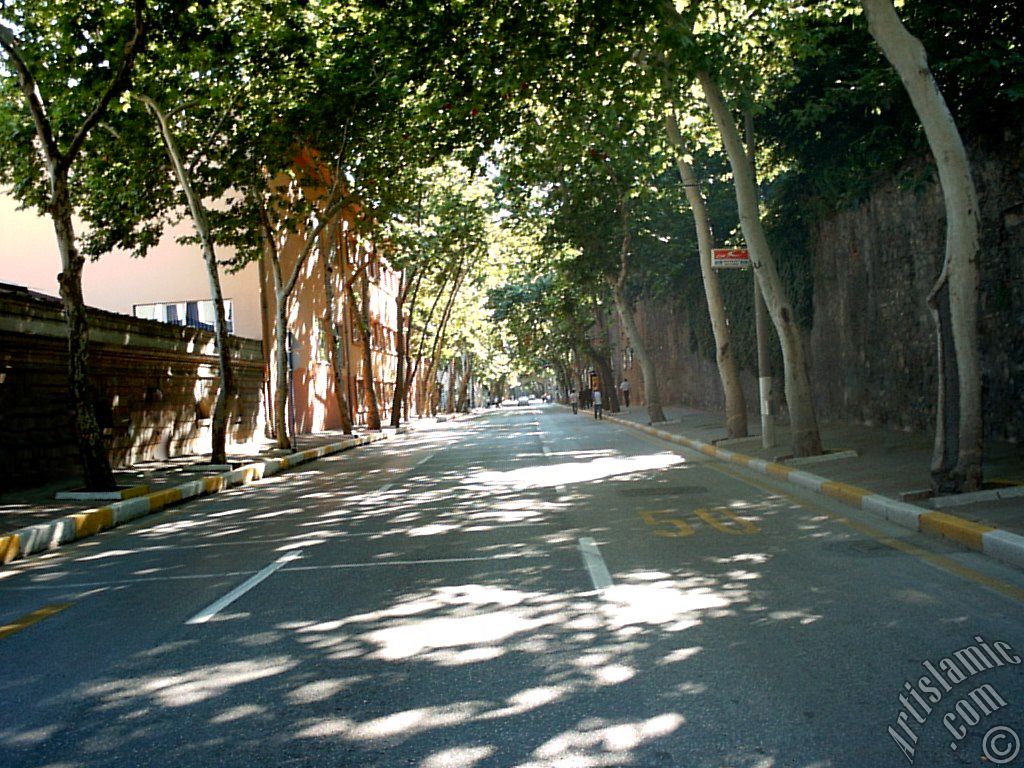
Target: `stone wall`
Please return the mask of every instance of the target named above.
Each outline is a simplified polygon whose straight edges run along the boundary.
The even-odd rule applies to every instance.
[[[838,213],[818,225],[810,239],[813,274],[813,325],[807,336],[816,401],[820,420],[875,424],[926,433],[934,423],[936,380],[934,327],[926,300],[944,256],[945,220],[942,192],[923,162],[904,176],[912,182],[887,184],[877,189],[865,203]],[[1024,436],[1024,151],[1018,148],[996,154],[975,153],[972,160],[982,210],[981,297],[980,327],[986,435],[1018,443]],[[720,411],[725,409],[715,363],[699,355],[684,312],[673,306],[640,303],[636,315],[658,366],[663,401]],[[749,409],[754,412],[757,406],[755,373],[746,369],[742,374]],[[636,364],[628,372],[637,404],[643,402],[640,369]],[[775,370],[775,393],[781,394],[781,368]],[[616,325],[619,350],[629,347]]]
[[[917,431],[930,430],[934,420],[936,378],[934,326],[926,300],[944,258],[945,218],[941,189],[935,181],[925,181],[908,190],[891,183],[877,190],[864,205],[842,212],[820,225],[812,240],[814,271],[814,325],[811,337],[817,400],[821,410],[832,418],[880,424]],[[980,343],[986,435],[1017,442],[1024,437],[1024,216],[1024,153],[996,155],[975,154],[972,160],[982,213]]]
[[[99,416],[115,467],[124,467],[141,460],[206,452],[210,447],[210,417],[218,378],[213,333],[90,309],[90,365]],[[79,471],[68,385],[66,329],[59,300],[9,286],[0,286],[0,436],[0,487],[26,485],[61,478]],[[260,342],[235,338],[231,341],[239,392],[231,407],[229,442],[244,442],[263,435],[265,422],[263,354]]]

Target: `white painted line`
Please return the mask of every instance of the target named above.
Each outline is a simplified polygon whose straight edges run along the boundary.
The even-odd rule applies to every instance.
[[[579,547],[592,582],[596,590],[600,591],[613,586],[613,580],[594,539],[586,537],[579,539]]]
[[[207,622],[218,613],[267,578],[284,565],[301,557],[301,551],[295,551],[287,554],[267,566],[237,587],[188,620],[185,624],[203,624]]]
[[[371,568],[453,564],[462,563],[491,562],[501,560],[514,560],[518,559],[527,560],[545,559],[550,556],[545,553],[532,552],[522,553],[515,553],[494,555],[483,557],[466,557],[368,562],[360,563],[341,563],[324,565],[297,566],[290,569],[289,573],[332,570],[367,569]]]

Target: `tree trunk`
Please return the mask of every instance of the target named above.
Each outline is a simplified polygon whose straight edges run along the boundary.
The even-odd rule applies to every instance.
[[[342,362],[344,358],[343,345],[343,335],[339,332],[336,317],[336,306],[334,290],[334,274],[333,262],[336,252],[336,248],[330,248],[324,256],[324,268],[326,311],[327,321],[331,336],[331,366],[335,393],[338,406],[343,434],[352,434],[353,429],[352,416],[347,397],[342,368]]]
[[[69,374],[70,393],[74,408],[76,437],[87,490],[112,490],[117,487],[97,416],[89,373],[88,322],[82,289],[82,272],[85,260],[77,250],[72,219],[72,209],[66,176],[58,175],[51,182],[50,214],[53,221],[63,269],[58,278],[65,319],[68,330]]]
[[[285,449],[293,447],[288,434],[286,413],[289,395],[287,348],[287,314],[288,302],[307,259],[327,223],[337,215],[345,204],[345,196],[333,190],[325,209],[317,213],[315,226],[305,231],[305,241],[293,265],[287,281],[283,277],[278,249],[275,240],[275,232],[268,206],[261,198],[264,192],[261,188],[255,193],[260,201],[257,206],[264,247],[264,255],[270,262],[276,302],[274,340],[276,358],[276,382],[274,396],[274,419],[277,447]]]
[[[456,380],[458,368],[457,359],[453,358],[449,364],[449,372],[447,386],[446,409],[446,413],[451,414],[455,412],[455,404]]]
[[[374,372],[372,342],[370,330],[368,278],[364,272],[361,278],[361,301],[357,302],[354,291],[350,283],[346,283],[346,292],[351,306],[356,309],[355,315],[362,339],[364,374],[363,400],[367,410],[367,428],[371,430],[381,430],[380,414],[374,384]]]
[[[264,242],[264,258],[269,262],[273,283],[275,300],[274,315],[274,335],[275,367],[273,401],[273,417],[276,448],[289,450],[292,446],[289,435],[287,419],[287,406],[289,393],[287,347],[287,296],[284,290],[280,264],[273,241],[265,237]]]
[[[134,31],[123,47],[123,57],[104,90],[72,134],[65,152],[61,151],[39,87],[14,31],[4,23],[0,23],[0,47],[6,52],[5,71],[15,73],[35,130],[36,145],[48,175],[50,197],[47,208],[54,225],[62,266],[58,282],[68,334],[69,387],[75,414],[75,434],[83,470],[83,477],[87,490],[114,490],[116,485],[98,419],[89,375],[88,322],[81,283],[84,260],[76,246],[72,217],[73,210],[69,186],[69,174],[91,131],[103,118],[112,100],[122,93],[128,84],[135,59],[145,44],[145,0],[135,0],[133,4]]]
[[[287,308],[288,300],[282,291],[275,291],[276,302],[274,335],[276,364],[276,382],[274,396],[274,416],[277,448],[288,449],[293,448],[288,426],[287,412],[290,388],[287,340],[288,331],[287,322]]]
[[[739,372],[731,346],[730,332],[722,293],[717,274],[712,265],[713,235],[705,203],[694,168],[684,155],[685,148],[674,113],[669,112],[664,119],[670,142],[677,148],[676,163],[694,219],[704,291],[716,347],[716,360],[723,389],[725,402],[727,437],[732,438],[745,437],[748,433],[746,402],[741,384]]]
[[[633,307],[625,295],[625,286],[631,250],[631,216],[629,206],[628,191],[620,190],[619,206],[622,223],[622,235],[619,264],[619,271],[617,277],[608,276],[607,281],[612,291],[613,300],[633,350],[639,361],[644,379],[644,387],[647,410],[651,424],[666,421],[661,404],[654,364],[647,352],[645,343],[636,325],[633,313]],[[610,380],[609,385],[613,391],[617,391],[617,382]]]
[[[445,306],[431,352],[431,360],[426,377],[427,387],[427,403],[431,417],[436,415],[437,399],[436,392],[437,388],[436,375],[440,355],[443,349],[447,328],[454,302],[461,285],[463,275],[462,271],[465,255],[459,259],[453,278],[452,289]]]
[[[416,378],[419,372],[425,350],[427,329],[439,304],[445,288],[450,278],[447,275],[432,303],[429,311],[425,319],[417,348],[415,363],[412,367],[411,371],[408,375],[411,387],[415,387]],[[414,314],[410,313],[410,327],[412,315]]]
[[[405,419],[408,420],[406,389],[408,385],[407,376],[410,361],[405,326],[404,306],[412,280],[416,280],[416,288],[412,294],[411,311],[415,306],[416,296],[419,286],[418,278],[413,278],[403,271],[396,299],[396,374],[395,387],[392,400],[390,425],[397,429],[401,424],[403,409],[406,409]]]
[[[762,226],[755,184],[751,171],[752,163],[743,146],[738,130],[719,86],[707,71],[700,71],[698,77],[707,102],[711,110],[725,146],[733,176],[741,227],[749,250],[752,265],[781,344],[784,365],[785,393],[789,411],[794,455],[800,457],[820,454],[823,450],[814,406],[803,337],[784,289]]]
[[[599,347],[595,347],[584,341],[585,346],[598,369],[600,379],[604,384],[602,391],[604,396],[605,410],[610,413],[619,413],[621,409],[618,397],[618,390],[611,364],[609,350],[609,334],[610,328],[603,309],[599,308],[596,314],[596,323],[603,342]]]
[[[467,410],[467,403],[469,392],[469,387],[473,372],[473,358],[471,354],[467,358],[466,366],[459,390],[456,403],[456,411],[460,413]]]
[[[979,241],[979,205],[967,153],[954,120],[929,68],[924,47],[902,24],[890,0],[862,0],[872,35],[902,80],[923,127],[936,162],[946,210],[946,244],[944,264],[929,301],[937,318],[948,300],[949,325],[948,336],[944,333],[944,323],[937,322],[940,380],[956,379],[957,395],[941,389],[932,467],[933,485],[937,490],[949,488],[959,491],[978,490],[982,483],[983,429],[980,364],[978,345]],[[955,451],[949,452],[951,438],[944,424],[956,424]],[[951,417],[944,410],[955,407],[959,412]],[[947,371],[947,364],[955,365],[955,371]]]
[[[405,373],[406,365],[408,361],[405,349],[405,334],[402,301],[396,301],[396,317],[397,321],[396,336],[396,373],[395,386],[392,399],[392,405],[390,423],[392,427],[397,428],[401,425],[406,386]]]
[[[656,380],[656,371],[633,316],[633,308],[624,294],[623,290],[613,279],[609,279],[615,305],[631,345],[641,367],[647,411],[651,424],[666,421],[662,407]],[[612,381],[608,384],[613,390],[617,384]]]
[[[220,382],[213,412],[211,434],[212,439],[211,464],[226,464],[226,442],[230,406],[236,395],[236,387],[230,351],[230,343],[223,297],[214,246],[205,209],[200,198],[196,193],[189,173],[185,166],[175,138],[165,114],[152,98],[142,97],[145,103],[158,124],[173,170],[185,196],[193,223],[200,241],[206,269],[211,298],[214,306],[214,330],[220,377]]]

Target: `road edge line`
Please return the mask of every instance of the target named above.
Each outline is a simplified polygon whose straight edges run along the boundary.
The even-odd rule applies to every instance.
[[[256,461],[225,473],[204,476],[199,479],[101,507],[78,512],[50,521],[20,528],[0,536],[0,567],[31,555],[53,550],[166,508],[198,497],[217,494],[227,489],[246,485],[308,462],[387,439],[387,434],[375,433],[349,440],[300,451],[285,457]]]
[[[896,500],[869,490],[775,463],[720,448],[704,442],[606,414],[605,419],[614,424],[637,430],[698,451],[712,457],[722,459],[828,497],[854,507],[877,515],[901,527],[945,539],[1009,565],[1024,569],[1024,536],[1001,529],[985,525],[945,512],[937,512]]]

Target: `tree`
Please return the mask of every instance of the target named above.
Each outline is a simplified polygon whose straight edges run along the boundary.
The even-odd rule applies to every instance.
[[[347,396],[343,373],[343,338],[338,326],[335,296],[335,273],[334,262],[348,250],[343,247],[343,238],[347,237],[341,226],[341,222],[336,222],[331,228],[331,246],[322,251],[325,297],[327,312],[326,323],[331,337],[330,350],[330,358],[334,387],[343,434],[351,434],[353,428],[351,408]],[[347,281],[344,272],[342,268],[342,279]]]
[[[710,72],[702,70],[697,75],[706,100],[720,132],[732,168],[741,225],[757,280],[782,346],[786,400],[789,410],[794,456],[820,455],[822,447],[813,398],[804,339],[778,272],[762,223],[753,169],[753,158],[747,154],[722,90]]]
[[[0,107],[3,121],[15,127],[2,150],[3,178],[13,183],[14,192],[23,204],[33,205],[52,218],[63,268],[58,277],[68,331],[69,383],[75,414],[75,431],[87,489],[106,490],[116,486],[97,417],[89,379],[88,321],[82,291],[82,272],[85,260],[78,247],[71,217],[79,201],[73,193],[72,171],[90,136],[114,100],[127,88],[134,63],[145,42],[145,0],[135,0],[130,10],[118,3],[104,3],[90,12],[81,12],[75,4],[35,8],[32,3],[3,6],[15,21],[10,24],[0,21],[0,44],[6,56],[8,73],[16,74],[19,96]],[[11,85],[5,82],[5,95],[13,95]]]
[[[759,5],[747,10],[742,3],[732,3],[722,14],[714,10],[701,17],[704,6],[691,6],[682,14],[670,0],[660,4],[659,55],[663,55],[676,91],[696,79],[719,134],[732,171],[740,223],[760,290],[778,335],[782,349],[786,400],[789,410],[794,456],[818,455],[822,448],[815,410],[804,341],[763,226],[757,188],[755,158],[745,150],[731,106],[726,99],[720,80],[728,65],[730,80],[737,82],[748,99],[756,93],[762,80],[775,74],[773,67],[778,56],[761,55],[755,60],[748,60],[770,49],[778,26],[768,11],[761,13]],[[719,28],[721,18],[727,19],[728,31]]]
[[[261,193],[257,205],[263,229],[264,256],[268,263],[273,282],[275,302],[275,353],[276,367],[273,411],[277,446],[285,450],[293,447],[287,430],[288,378],[288,321],[289,307],[296,285],[308,258],[318,244],[318,240],[326,227],[343,209],[347,201],[341,188],[341,183],[336,174],[332,185],[309,211],[309,217],[302,229],[304,240],[287,275],[282,266],[282,249],[291,233],[285,224],[275,223],[276,200],[267,193]],[[296,197],[305,195],[305,176],[296,171],[287,186],[290,196],[286,203],[294,203]]]
[[[374,385],[375,381],[375,373],[373,355],[373,336],[370,324],[370,311],[369,283],[366,267],[377,255],[371,251],[364,248],[362,259],[365,263],[358,268],[360,291],[358,299],[353,286],[353,280],[345,280],[344,288],[353,312],[353,317],[361,335],[363,360],[363,388],[364,404],[367,410],[367,429],[374,430],[381,430],[381,420],[378,400]]]
[[[236,393],[225,307],[221,287],[213,237],[206,209],[196,189],[171,125],[169,117],[155,100],[142,94],[142,99],[155,119],[164,142],[174,174],[186,199],[189,211],[200,243],[207,272],[211,298],[214,309],[214,330],[218,359],[220,380],[212,416],[212,437],[211,464],[226,464],[226,437],[230,404]]]
[[[946,250],[942,268],[928,298],[937,331],[938,404],[932,466],[933,490],[939,492],[978,490],[981,486],[983,437],[980,364],[978,347],[979,237],[979,205],[967,153],[954,120],[930,69],[924,47],[903,25],[890,0],[860,0],[868,19],[870,32],[902,80],[922,124],[938,170],[946,211]]]
[[[666,132],[670,142],[677,152],[676,162],[679,173],[693,217],[705,297],[715,343],[716,360],[725,398],[727,436],[731,438],[745,437],[748,433],[746,403],[740,380],[739,371],[733,351],[730,331],[720,284],[712,263],[712,250],[714,246],[714,239],[706,204],[699,180],[678,125],[676,106],[673,102],[665,117]]]

